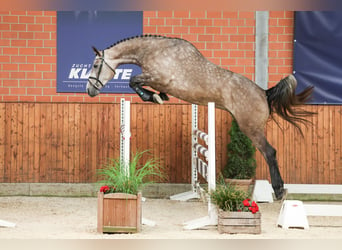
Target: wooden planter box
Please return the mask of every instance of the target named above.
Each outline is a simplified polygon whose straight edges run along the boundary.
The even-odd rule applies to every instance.
[[[115,193],[105,194],[102,192],[98,192],[98,223],[97,228],[98,232],[103,233],[133,233],[140,232],[141,228],[142,220],[141,193],[137,195],[128,194],[124,193]]]
[[[227,212],[220,209],[218,212],[218,229],[219,233],[235,234],[239,233],[250,234],[261,234],[261,214],[262,213],[258,212],[254,214],[250,212]]]
[[[236,188],[237,189],[243,191],[247,193],[249,192],[249,189],[253,182],[253,179],[225,179],[225,182],[235,186]]]

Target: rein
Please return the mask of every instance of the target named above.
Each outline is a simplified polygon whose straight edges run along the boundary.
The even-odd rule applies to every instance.
[[[90,85],[94,87],[95,89],[100,90],[104,85],[99,79],[102,69],[104,63],[114,74],[116,73],[114,69],[105,61],[104,56],[104,49],[102,52],[103,56],[98,58],[101,60],[101,64],[100,64],[98,72],[96,77],[89,76],[88,81],[90,84]],[[93,80],[95,80],[95,83],[91,82],[90,79]]]

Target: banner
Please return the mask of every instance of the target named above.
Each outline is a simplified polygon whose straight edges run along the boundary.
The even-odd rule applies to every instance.
[[[298,91],[302,91],[305,87],[313,85],[314,89],[313,99],[310,103],[319,104],[342,104],[342,12],[308,11],[310,12],[295,12],[295,18],[294,51],[294,74],[298,82]]]
[[[85,92],[87,82],[95,55],[91,47],[94,46],[99,50],[103,50],[118,41],[122,39],[142,34],[143,24],[143,15],[142,11],[134,12],[91,11],[90,11],[57,11],[57,92]],[[104,86],[101,91],[103,93],[135,93],[129,86],[129,79],[133,76],[141,73],[141,69],[135,65],[128,64],[119,66],[113,79]]]

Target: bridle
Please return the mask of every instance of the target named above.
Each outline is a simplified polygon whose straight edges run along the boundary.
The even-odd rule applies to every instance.
[[[98,72],[96,77],[89,76],[88,80],[89,84],[95,88],[95,89],[100,90],[104,85],[99,79],[102,69],[104,63],[112,72],[113,70],[115,76],[115,71],[104,59],[104,49],[102,52],[102,56],[99,56],[100,61],[101,61]],[[95,80],[95,82],[89,81],[91,80]]]

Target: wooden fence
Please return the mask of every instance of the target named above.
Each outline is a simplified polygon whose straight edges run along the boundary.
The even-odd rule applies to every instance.
[[[342,122],[341,118],[342,106],[338,105],[308,105],[304,107],[310,111],[318,113],[309,119],[313,125],[301,126],[304,133],[304,138],[296,131],[293,126],[280,119],[277,120],[282,130],[277,126],[275,122],[268,122],[266,129],[267,139],[277,150],[277,157],[282,175],[284,179],[287,183],[312,184],[342,184],[342,167],[341,136]],[[259,176],[266,176],[268,171],[265,162],[261,161],[259,155],[258,162],[259,163],[257,174]]]
[[[48,103],[0,103],[0,182],[11,183],[34,182],[87,183],[96,181],[95,175],[96,169],[110,157],[119,157],[120,111],[120,104]],[[277,154],[282,175],[286,183],[311,183],[342,184],[341,155],[341,106],[310,106],[304,107],[319,114],[311,119],[314,126],[304,127],[305,138],[300,137],[293,127],[281,120],[277,121],[283,130],[278,127],[275,122],[271,121],[266,126],[267,137],[272,145],[278,150]],[[153,156],[160,159],[168,175],[167,182],[174,183],[190,183],[191,145],[191,105],[185,104],[166,104],[162,105],[148,104],[131,104],[131,147],[133,151],[150,149]],[[229,139],[228,131],[230,127],[231,117],[227,112],[216,110],[216,133],[217,173],[223,168],[227,160],[226,149]],[[257,152],[257,178],[269,178],[268,169],[261,155]],[[199,127],[206,132],[207,116],[205,107],[199,107]]]

